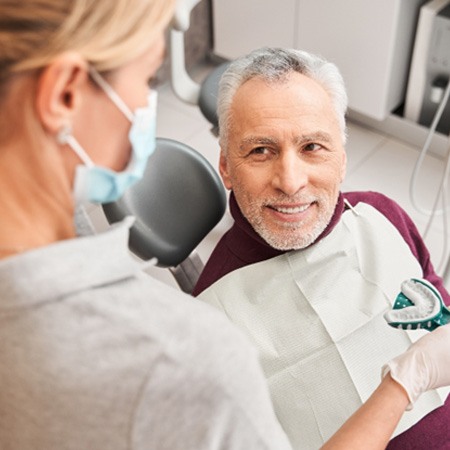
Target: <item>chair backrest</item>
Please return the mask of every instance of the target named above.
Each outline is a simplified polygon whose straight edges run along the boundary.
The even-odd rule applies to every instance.
[[[155,152],[150,158],[142,180],[128,190],[122,198],[116,202],[102,205],[105,215],[109,223],[117,222],[129,215],[135,216],[136,220],[130,232],[129,246],[131,251],[144,260],[156,258],[158,267],[170,268],[181,289],[190,293],[202,268],[202,264],[194,250],[203,239],[222,218],[226,208],[226,194],[219,175],[202,155],[190,147],[177,141],[164,138],[158,138]]]

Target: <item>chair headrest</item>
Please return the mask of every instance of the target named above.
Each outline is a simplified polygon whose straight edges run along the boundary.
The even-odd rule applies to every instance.
[[[129,245],[132,252],[146,260],[157,257],[159,267],[173,267],[184,261],[203,239],[222,218],[226,208],[226,194],[220,177],[207,160],[199,152],[184,144],[170,139],[158,138],[156,150],[150,158],[142,180],[130,188],[119,201],[103,205],[103,209],[110,224],[119,221],[130,214],[136,217],[135,223],[131,229]]]

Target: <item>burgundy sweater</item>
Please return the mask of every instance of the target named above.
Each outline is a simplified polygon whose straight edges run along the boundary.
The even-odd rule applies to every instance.
[[[232,193],[230,197],[230,211],[235,222],[231,228],[223,236],[212,253],[198,281],[192,295],[196,296],[215,282],[230,272],[250,264],[266,260],[285,253],[271,247],[254,231],[252,227],[242,214]],[[444,287],[442,279],[436,274],[430,259],[429,253],[414,223],[404,210],[395,202],[382,194],[374,192],[349,192],[340,194],[332,219],[327,227],[315,242],[328,235],[334,228],[340,219],[346,207],[344,201],[344,197],[353,206],[360,202],[368,203],[380,212],[397,228],[422,268],[424,278],[431,282],[440,292],[446,304],[450,306],[450,296]],[[413,427],[392,440],[387,448],[391,450],[450,450],[450,395],[444,406],[430,413]],[[399,280],[399,284],[404,280]]]

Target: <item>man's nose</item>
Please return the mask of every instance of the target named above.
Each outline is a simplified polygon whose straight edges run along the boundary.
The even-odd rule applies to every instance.
[[[308,180],[307,165],[304,161],[303,162],[296,151],[288,152],[279,156],[274,165],[274,172],[272,180],[272,185],[275,189],[280,191],[287,195],[293,195],[306,186]]]

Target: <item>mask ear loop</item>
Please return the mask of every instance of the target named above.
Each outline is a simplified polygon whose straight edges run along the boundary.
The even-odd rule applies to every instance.
[[[89,73],[92,78],[102,89],[105,93],[117,107],[127,118],[131,122],[133,121],[134,115],[126,104],[122,99],[97,71],[91,65],[89,68]]]
[[[57,141],[61,144],[67,144],[77,155],[85,165],[89,168],[94,167],[94,164],[85,151],[71,133],[71,127],[66,125],[59,131],[57,137]]]

